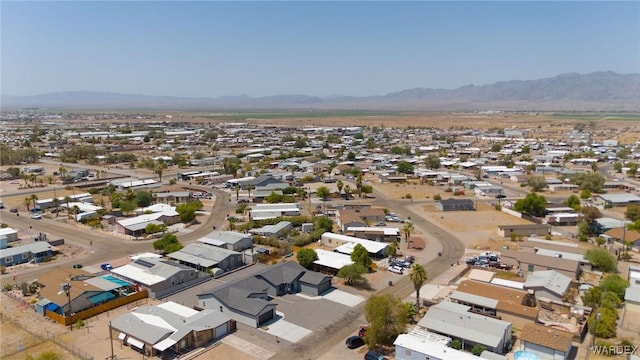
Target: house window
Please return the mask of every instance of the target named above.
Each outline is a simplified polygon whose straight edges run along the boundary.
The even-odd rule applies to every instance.
[[[13,258],[11,257],[6,257],[5,259],[5,263],[9,263],[8,264],[13,262]]]
[[[22,259],[24,260],[28,260],[30,257],[29,253],[23,253],[22,255]]]
[[[528,264],[528,270],[529,272],[533,272],[535,268],[535,265],[533,264]]]

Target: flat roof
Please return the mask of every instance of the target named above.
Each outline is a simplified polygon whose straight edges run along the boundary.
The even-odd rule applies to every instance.
[[[428,360],[430,358],[443,359],[472,360],[476,360],[480,358],[472,354],[453,349],[444,344],[419,337],[409,334],[399,334],[394,343],[394,345],[410,350],[414,352],[426,355]]]
[[[314,261],[314,264],[331,268],[335,269],[339,269],[345,266],[355,263],[351,260],[350,256],[335,252],[328,251],[320,249],[315,249],[318,256],[318,260]]]
[[[454,291],[450,296],[451,299],[456,300],[460,302],[477,305],[492,309],[496,309],[498,304],[498,300],[459,291]]]

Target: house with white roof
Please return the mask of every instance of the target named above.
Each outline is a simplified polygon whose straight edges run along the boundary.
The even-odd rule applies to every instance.
[[[324,250],[320,249],[315,249],[316,253],[318,257],[318,259],[314,261],[314,271],[336,275],[341,268],[345,266],[351,265],[354,263],[349,256],[341,253]]]
[[[160,298],[184,288],[209,280],[210,276],[204,272],[200,272],[193,268],[172,261],[164,260],[157,258],[139,258],[126,265],[111,270],[112,274],[125,280],[143,287],[149,292],[149,296],[153,298]]]
[[[569,288],[571,284],[571,278],[553,270],[547,270],[545,271],[536,271],[529,273],[524,284],[524,288],[528,290],[533,290],[536,298],[544,298],[561,301],[563,296]]]
[[[198,311],[173,302],[167,302],[154,306],[139,307],[130,313],[123,314],[111,321],[110,329],[112,338],[117,339],[124,345],[128,345],[136,351],[160,358],[175,358],[192,350],[220,339],[236,329],[236,323],[225,313],[214,309]]]
[[[329,232],[327,232],[321,235],[321,243],[326,246],[333,247],[334,251],[349,255],[353,252],[354,248],[358,244],[362,245],[373,258],[382,258],[386,256],[386,250],[389,244],[390,243],[378,242],[359,238],[350,236],[337,234]]]

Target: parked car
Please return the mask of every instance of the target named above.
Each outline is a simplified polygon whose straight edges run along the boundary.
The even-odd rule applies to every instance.
[[[349,349],[353,349],[358,348],[364,345],[364,340],[362,337],[358,336],[352,336],[346,339],[346,345]]]
[[[18,213],[18,209],[16,208],[11,208],[9,211],[12,213]]]
[[[396,266],[391,266],[387,269],[391,272],[398,274],[403,274],[403,268]]]
[[[39,220],[42,219],[42,215],[38,213],[34,214],[32,214],[31,217],[33,219]]]
[[[408,262],[412,265],[415,260],[414,256],[410,255],[406,255],[408,256],[405,256],[404,261]]]
[[[113,268],[110,264],[106,263],[100,265],[101,269],[105,271],[109,271],[113,269]]]
[[[383,355],[375,351],[371,350],[370,350],[365,354],[364,359],[365,360],[388,360]]]
[[[81,264],[74,264],[73,267],[74,269],[78,269],[83,268],[83,265]]]
[[[386,223],[381,221],[382,222],[378,222],[374,225],[377,226],[386,226]]]

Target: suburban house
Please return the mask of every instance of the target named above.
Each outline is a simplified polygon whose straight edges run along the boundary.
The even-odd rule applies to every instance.
[[[131,218],[127,218],[116,221],[116,231],[119,233],[131,236],[137,237],[141,236],[145,233],[145,229],[148,224],[163,225],[161,224],[170,225],[179,222],[179,214],[175,211],[175,207],[164,204],[157,204],[139,211],[143,212],[147,210],[153,212],[148,214],[145,213]]]
[[[39,295],[41,299],[39,312],[45,316],[45,310],[61,315],[66,315],[80,312],[117,299],[125,297],[138,291],[137,287],[132,283],[115,278],[109,275],[97,276],[82,269],[64,268],[54,268],[43,275],[35,282],[40,286]],[[63,283],[69,285],[66,291],[62,288]]]
[[[324,275],[319,273],[307,270],[295,262],[283,262],[278,264],[271,266],[252,276],[229,283],[198,295],[198,307],[205,309],[219,310],[228,314],[232,319],[252,327],[258,327],[275,318],[276,303],[272,302],[270,298],[301,292],[314,296],[323,293],[331,288],[331,276]]]
[[[168,192],[153,192],[152,194],[156,202],[159,203],[171,204],[173,205],[178,204],[185,203],[190,200],[190,191],[170,191]]]
[[[253,246],[253,240],[251,235],[232,231],[214,231],[197,240],[206,244],[224,248],[235,251],[240,252],[244,250],[249,249]]]
[[[271,219],[286,216],[296,216],[300,215],[300,205],[296,203],[276,203],[274,204],[256,204],[250,209],[249,213],[249,217],[254,220],[260,220]]]
[[[541,360],[563,360],[568,359],[571,352],[572,344],[573,334],[564,331],[534,323],[529,323],[524,326],[520,335],[520,350],[535,355]]]
[[[417,326],[425,330],[449,337],[453,339],[459,339],[464,348],[471,348],[477,344],[483,345],[486,349],[499,354],[503,354],[510,350],[511,344],[512,325],[508,322],[470,312],[471,307],[447,301],[444,301],[431,307],[424,317],[419,322]]]
[[[598,204],[604,205],[605,208],[610,207],[622,207],[635,204],[640,204],[640,197],[634,194],[628,193],[614,193],[610,194],[598,194],[595,198],[595,203]]]
[[[640,266],[634,265],[630,265],[628,272],[628,279],[630,286],[626,289],[625,296],[625,311],[632,312],[640,315]]]
[[[316,253],[318,257],[318,259],[314,261],[314,271],[322,273],[330,274],[335,276],[341,268],[348,265],[352,265],[354,263],[351,259],[349,255],[339,253],[320,249],[315,249]]]
[[[475,210],[475,205],[473,201],[469,199],[458,199],[450,198],[437,201],[435,204],[436,209],[443,211],[464,211]]]
[[[4,238],[7,242],[12,242],[17,241],[19,240],[18,235],[18,231],[9,227],[5,227],[7,228],[0,228],[0,238]]]
[[[271,225],[266,225],[260,228],[249,230],[250,233],[266,237],[278,238],[282,236],[292,229],[292,223],[288,221],[280,221],[279,223]]]
[[[350,227],[365,227],[372,223],[380,222],[385,220],[385,214],[383,209],[379,208],[358,208],[354,209],[342,209],[336,212],[336,221],[341,231],[345,232]]]
[[[349,255],[350,255],[357,244],[362,245],[372,257],[378,259],[386,257],[386,250],[390,243],[378,242],[359,238],[350,236],[327,232],[321,235],[321,244],[327,246],[334,248],[334,251]]]
[[[572,279],[554,270],[547,270],[545,271],[535,271],[529,274],[524,285],[525,289],[534,291],[535,297],[538,298],[544,298],[561,301],[563,296],[570,287]]]
[[[208,310],[198,311],[170,301],[153,306],[148,306],[137,308],[132,312],[121,315],[111,321],[110,329],[112,338],[117,339],[124,345],[128,345],[133,349],[144,354],[164,359],[175,358],[201,346],[206,346],[214,341],[218,340],[234,330],[236,326],[235,321],[230,319],[228,315],[218,310]]]
[[[192,243],[187,245],[178,251],[168,254],[167,257],[176,261],[180,264],[202,271],[211,270],[215,272],[216,269],[221,269],[216,272],[226,272],[237,268],[243,265],[243,255],[239,252],[220,247],[208,245],[203,243]]]
[[[484,282],[471,280],[467,280],[460,283],[457,289],[451,296],[451,301],[470,307],[470,311],[479,314],[489,316],[510,322],[516,326],[521,326],[532,321],[536,321],[539,313],[539,307],[536,306],[535,298],[526,291]]]
[[[614,228],[607,231],[603,234],[611,239],[618,242],[622,243],[624,241],[628,241],[632,243],[631,247],[635,247],[640,246],[640,232],[633,230],[626,229],[625,227],[617,227],[619,228]]]
[[[0,249],[0,265],[5,266],[11,266],[29,262],[41,263],[50,259],[53,255],[51,246],[46,242],[34,242],[19,246],[8,248]]]
[[[438,341],[436,333],[435,339],[431,339],[427,337],[419,337],[412,333],[407,334],[400,334],[395,340],[393,344],[395,347],[395,360],[422,360],[426,359],[435,360],[446,360],[450,359],[463,360],[476,360],[478,357],[470,353],[457,350],[447,346],[451,339],[444,337],[443,341]]]
[[[568,259],[560,257],[542,255],[537,253],[531,253],[523,251],[509,250],[503,250],[501,254],[501,261],[508,265],[516,267],[519,271],[525,273],[546,270],[554,270],[573,279],[578,279],[580,272],[580,262],[576,260]]]
[[[400,229],[395,227],[348,227],[347,232],[351,233],[355,237],[380,242],[391,242],[400,240]]]
[[[112,269],[111,273],[118,277],[147,289],[151,298],[160,298],[179,290],[204,281],[209,277],[209,275],[198,271],[193,268],[171,261],[163,260],[159,258],[139,258],[126,265]]]

